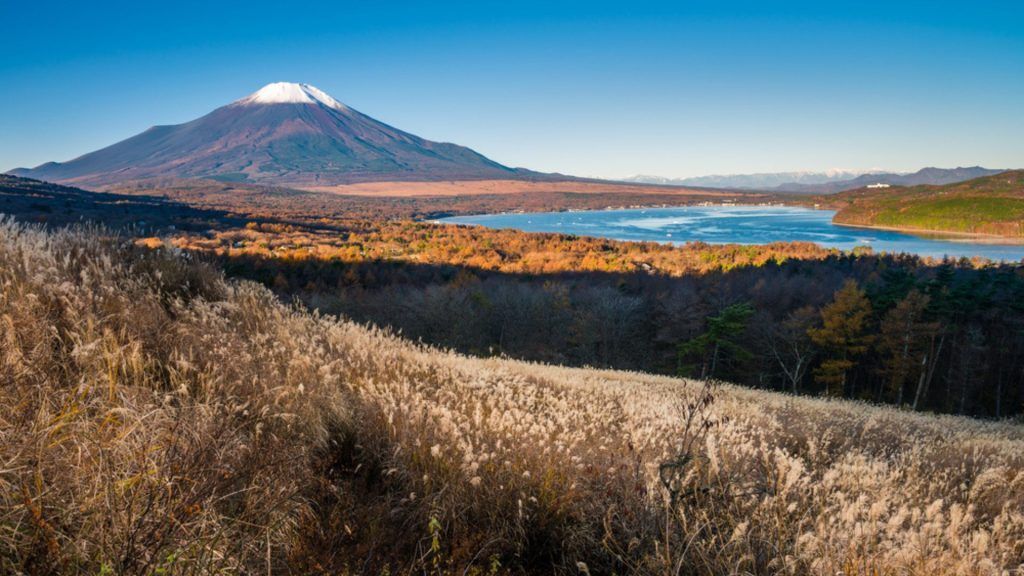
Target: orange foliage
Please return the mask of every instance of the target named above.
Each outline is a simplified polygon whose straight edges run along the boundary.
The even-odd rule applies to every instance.
[[[313,259],[351,262],[376,261],[401,261],[428,264],[447,264],[501,272],[539,274],[580,271],[627,272],[642,271],[678,276],[685,274],[727,270],[740,266],[757,266],[794,258],[821,259],[836,252],[810,243],[776,243],[762,246],[716,245],[694,242],[680,246],[646,242],[625,242],[560,234],[541,234],[473,227],[414,222],[361,222],[347,223],[346,231],[249,222],[245,227],[199,234],[182,234],[172,240],[177,247],[225,256],[255,255],[294,260]]]

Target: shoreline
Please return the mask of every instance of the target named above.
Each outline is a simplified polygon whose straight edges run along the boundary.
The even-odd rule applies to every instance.
[[[599,212],[609,212],[616,211],[708,207],[749,207],[753,208],[776,207],[797,207],[812,210],[830,210],[826,208],[816,208],[800,205],[793,205],[781,202],[764,203],[760,204],[732,203],[727,202],[717,203],[703,201],[689,204],[656,204],[644,205],[610,206],[599,208],[569,208],[558,210],[528,211],[517,210],[460,214],[440,217],[426,218],[415,221],[443,224],[465,225],[461,223],[444,222],[443,220],[458,218],[471,218],[491,216],[506,216],[556,214],[560,213]]]
[[[841,227],[897,232],[933,240],[942,240],[951,242],[993,245],[1016,246],[1024,245],[1024,237],[1010,237],[991,234],[912,228],[905,228],[889,226],[854,224],[836,221],[834,218],[831,223]]]
[[[697,206],[759,208],[769,207],[794,208],[817,212],[836,212],[829,208],[781,203],[747,204],[717,203],[708,202],[681,206],[611,207],[596,209],[574,209],[533,212],[520,211],[488,212],[477,214],[465,214],[426,218],[420,221],[438,225],[459,226],[477,226],[493,229],[511,229],[527,233],[568,234],[626,242],[669,244],[680,246],[693,242],[700,242],[713,245],[722,244],[733,244],[745,246],[771,244],[763,242],[729,242],[695,238],[625,238],[604,234],[560,229],[526,231],[514,224],[502,226],[472,220],[494,216],[524,217],[577,212],[588,212],[595,213],[624,210],[641,212],[648,209],[669,208],[691,208]],[[841,223],[829,218],[829,224],[841,228],[886,231],[903,234],[910,238],[947,243],[969,249],[972,244],[979,250],[989,249],[1018,249],[1024,246],[1024,238],[1005,237],[975,233],[959,233],[936,230],[914,229]],[[977,254],[954,257],[980,258],[990,262],[1003,262],[1019,264],[1024,260],[1024,256],[993,254]],[[834,247],[820,241],[804,240],[825,249],[852,254],[856,248],[846,248]],[[904,249],[900,250],[882,250],[886,252],[911,254],[926,258],[943,258],[937,254],[924,254]],[[871,242],[864,245],[878,251]],[[949,250],[960,252],[949,245]]]

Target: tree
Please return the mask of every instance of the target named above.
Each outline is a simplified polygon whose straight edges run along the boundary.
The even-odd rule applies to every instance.
[[[808,334],[809,328],[813,326],[819,315],[813,306],[806,306],[793,311],[782,321],[771,325],[766,329],[765,340],[772,357],[782,370],[789,388],[793,393],[797,393],[816,353],[816,349]]]
[[[890,310],[906,297],[917,286],[917,280],[911,271],[903,267],[890,267],[882,270],[880,274],[881,282],[872,284],[867,287],[866,292],[874,310],[881,311]]]
[[[929,305],[929,297],[914,289],[884,316],[881,323],[878,347],[883,356],[880,372],[885,376],[889,397],[894,398],[897,405],[903,405],[906,383],[918,376],[922,366],[922,360],[928,353],[928,335],[934,331],[933,325],[921,321]]]
[[[852,279],[846,281],[842,288],[836,292],[833,301],[821,310],[821,326],[809,329],[808,333],[812,341],[826,351],[829,355],[815,371],[815,379],[826,387],[826,392],[830,395],[841,395],[846,392],[849,371],[856,365],[854,361],[857,357],[867,352],[874,338],[867,331],[872,309],[864,291]]]
[[[747,323],[755,311],[749,303],[741,303],[727,306],[719,315],[707,318],[707,330],[702,334],[681,344],[678,349],[680,361],[680,374],[693,375],[692,366],[682,362],[685,358],[699,357],[701,366],[699,378],[703,379],[715,377],[721,364],[747,361],[752,355],[736,341],[746,329]]]
[[[984,366],[985,337],[981,327],[975,324],[967,326],[958,345],[954,349],[953,359],[954,361],[949,380],[955,378],[958,385],[958,398],[954,399],[948,392],[944,408],[952,412],[955,405],[956,414],[965,414],[969,397],[973,400],[973,396],[978,387],[979,375],[983,378]]]
[[[975,309],[982,298],[982,293],[975,294],[971,288],[965,285],[955,286],[956,271],[951,263],[946,261],[936,271],[935,278],[926,284],[926,289],[929,299],[927,310],[928,317],[934,321],[933,325],[934,329],[931,333],[928,352],[922,360],[922,366],[911,406],[915,411],[927,401],[929,390],[938,368],[940,360],[944,357],[944,352],[948,337],[955,334],[959,328],[961,318]]]
[[[646,316],[643,312],[644,303],[641,298],[622,293],[619,289],[606,286],[585,288],[579,295],[576,308],[576,315],[572,330],[572,336],[576,346],[581,349],[585,363],[607,367],[633,367],[630,363],[631,351],[635,348],[634,343],[642,336],[643,320]]]

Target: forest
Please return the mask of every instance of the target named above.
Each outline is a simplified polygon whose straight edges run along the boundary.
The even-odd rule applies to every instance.
[[[339,258],[271,258],[254,254],[221,254],[227,274],[252,279],[322,312],[396,329],[409,338],[479,356],[500,356],[558,364],[632,370],[734,382],[751,387],[899,405],[911,409],[1000,418],[1020,414],[1024,405],[1024,272],[1014,265],[983,265],[965,260],[934,262],[907,255],[817,254],[815,258],[767,258],[735,265],[722,255],[729,247],[698,246],[679,248],[704,252],[704,261],[718,264],[681,276],[640,268],[629,271],[506,271],[473,266],[381,259],[349,261]],[[607,243],[613,253],[620,243]]]

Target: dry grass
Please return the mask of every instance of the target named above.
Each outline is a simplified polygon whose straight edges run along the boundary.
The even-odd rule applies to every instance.
[[[316,322],[276,304],[266,292],[250,286],[229,286],[208,269],[174,258],[122,249],[87,232],[44,233],[25,230],[0,221],[0,500],[0,573],[102,571],[148,573],[173,567],[175,572],[237,570],[281,557],[302,507],[305,476],[312,474],[310,453],[325,445],[331,431],[348,423],[343,389],[329,343],[314,329]]]
[[[730,198],[738,195],[735,191],[621,183],[576,181],[482,180],[463,180],[459,181],[413,182],[367,182],[329,186],[296,186],[300,189],[346,195],[388,197],[397,198],[421,196],[455,196],[498,195],[546,192],[588,194],[616,193],[663,195],[677,195],[688,198]]]
[[[857,404],[796,398],[723,386],[707,404],[704,387],[685,380],[469,358],[425,348],[373,329],[292,309],[255,285],[226,283],[219,274],[170,251],[146,251],[84,231],[44,232],[1,221],[0,231],[0,573],[365,573],[369,574],[604,573],[687,574],[1018,574],[1024,561],[1024,431],[1019,425],[917,415]],[[682,452],[693,458],[669,473],[674,499],[665,489],[658,467]]]

